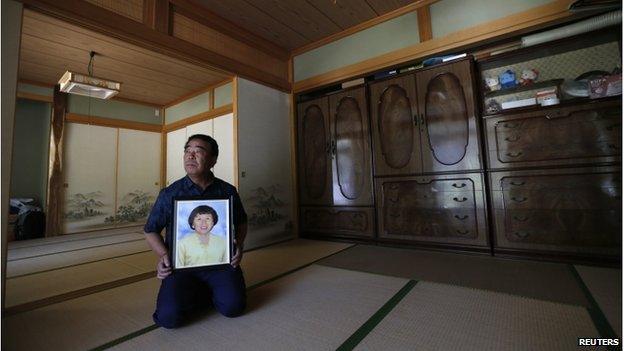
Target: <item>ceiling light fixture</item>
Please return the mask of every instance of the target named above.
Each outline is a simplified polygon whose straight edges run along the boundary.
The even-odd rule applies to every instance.
[[[103,99],[108,99],[119,93],[121,84],[122,83],[100,78],[94,77],[92,71],[93,63],[93,59],[96,53],[92,50],[90,53],[90,59],[88,67],[88,75],[81,74],[69,71],[66,71],[59,81],[61,92],[98,98]]]

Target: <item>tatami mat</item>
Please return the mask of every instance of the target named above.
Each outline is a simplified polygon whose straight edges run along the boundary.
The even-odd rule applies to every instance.
[[[318,263],[334,267],[358,270],[381,274],[469,287],[507,293],[544,300],[584,306],[591,306],[567,265],[563,264],[505,259],[485,256],[401,249],[364,245],[359,245],[351,249],[321,261]]]
[[[123,350],[286,350],[335,350],[340,345],[407,283],[404,279],[313,265],[254,290],[249,295],[249,311],[241,317],[230,319],[214,313],[185,327],[175,330],[157,329],[121,344],[112,349]]]
[[[129,242],[144,240],[144,234],[136,233],[129,233],[111,236],[101,237],[65,242],[54,243],[47,245],[42,245],[13,249],[7,252],[7,261],[23,260],[29,258],[55,254],[59,253],[86,249],[90,248]]]
[[[586,309],[582,307],[542,301],[498,293],[437,283],[419,282],[358,346],[356,350],[495,350],[503,351],[510,350],[576,350],[579,337],[595,338],[599,336]]]
[[[147,252],[129,256],[111,259],[43,272],[7,280],[6,285],[5,307],[10,308],[14,306],[47,298],[126,278],[155,270],[155,259],[153,252]]]
[[[35,246],[46,245],[63,242],[68,242],[72,241],[90,239],[94,238],[112,236],[134,232],[139,233],[143,233],[143,225],[138,226],[134,226],[101,230],[89,232],[84,232],[72,234],[67,234],[51,237],[42,238],[8,242],[8,250]]]
[[[581,277],[584,283],[587,287],[604,315],[615,332],[621,337],[622,325],[622,273],[621,269],[595,267],[576,265],[575,268]]]
[[[61,350],[74,349],[81,350],[93,348],[153,324],[151,318],[160,281],[154,278],[141,281],[111,289],[10,316],[3,319],[2,327],[3,331],[2,347],[11,350]],[[247,285],[251,286],[311,263],[319,259],[350,247],[352,244],[325,242],[297,239],[291,241],[256,250],[246,253],[243,262]],[[265,254],[267,250],[271,251],[270,255]],[[274,263],[266,263],[267,259]],[[155,264],[154,257],[151,265]]]
[[[7,278],[12,278],[34,273],[47,271],[65,267],[77,265],[122,256],[134,254],[150,250],[148,245],[145,240],[138,240],[128,242],[95,247],[75,251],[71,251],[7,262]]]

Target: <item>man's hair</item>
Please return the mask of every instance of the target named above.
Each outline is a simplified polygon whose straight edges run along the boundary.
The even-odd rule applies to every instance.
[[[218,157],[219,152],[219,148],[217,143],[215,139],[207,135],[203,134],[194,134],[189,137],[185,145],[185,150],[188,145],[189,142],[194,139],[198,139],[203,141],[209,145],[211,150],[212,156],[217,157]]]
[[[218,217],[217,212],[211,207],[206,205],[202,205],[197,207],[193,210],[189,216],[188,221],[190,228],[193,229],[193,222],[196,216],[203,214],[207,214],[212,215],[213,221],[213,225],[216,225],[218,221]]]

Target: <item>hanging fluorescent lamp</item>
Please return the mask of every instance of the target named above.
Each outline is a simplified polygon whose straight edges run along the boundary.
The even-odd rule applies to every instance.
[[[90,59],[88,69],[89,75],[81,74],[69,71],[66,71],[59,81],[61,92],[103,99],[108,99],[119,93],[120,89],[121,83],[99,78],[92,76],[92,65],[95,52],[90,52]]]

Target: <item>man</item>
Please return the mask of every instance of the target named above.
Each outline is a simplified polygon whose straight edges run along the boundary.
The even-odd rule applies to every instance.
[[[214,176],[210,170],[216,164],[218,155],[218,144],[211,136],[197,134],[189,137],[184,149],[184,167],[187,175],[161,191],[154,205],[144,228],[146,238],[151,248],[160,257],[157,266],[157,277],[162,280],[153,317],[156,324],[166,328],[174,328],[181,325],[197,312],[213,305],[217,311],[228,317],[235,317],[243,313],[246,302],[245,284],[240,264],[242,258],[243,244],[247,230],[247,217],[238,194],[234,186]],[[235,230],[235,245],[236,249],[231,265],[224,269],[215,270],[181,271],[172,272],[167,246],[171,241],[173,217],[173,199],[177,196],[234,197],[233,211]],[[159,234],[166,227],[166,241]]]

